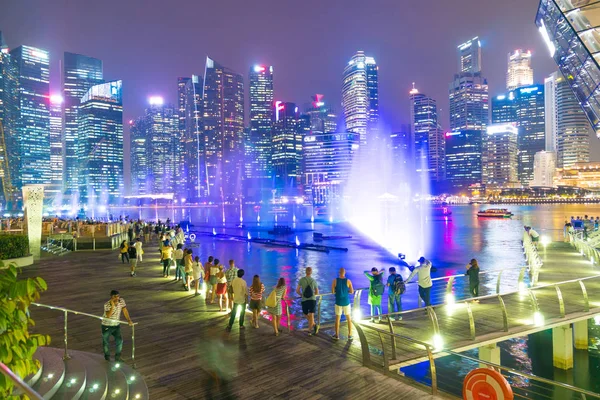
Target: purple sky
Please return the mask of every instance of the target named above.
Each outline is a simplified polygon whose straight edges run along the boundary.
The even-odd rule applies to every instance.
[[[59,91],[58,62],[65,50],[103,59],[105,79],[123,79],[125,121],[142,115],[148,95],[161,95],[170,101],[175,102],[177,77],[203,73],[205,57],[209,55],[222,64],[247,76],[251,64],[262,63],[274,66],[276,99],[304,104],[315,93],[322,93],[340,114],[341,76],[345,64],[356,50],[362,50],[376,59],[380,69],[380,105],[383,122],[392,130],[408,120],[408,92],[413,81],[420,91],[436,98],[441,109],[441,124],[448,128],[448,85],[458,67],[456,46],[474,36],[480,36],[483,47],[483,71],[489,82],[491,96],[503,92],[505,87],[506,61],[508,52],[518,48],[532,51],[535,81],[539,82],[556,69],[534,23],[538,0],[427,0],[423,1],[363,0],[247,1],[150,0],[88,1],[64,0],[21,0],[4,2],[0,15],[0,27],[10,48],[24,43],[51,51],[52,90]]]

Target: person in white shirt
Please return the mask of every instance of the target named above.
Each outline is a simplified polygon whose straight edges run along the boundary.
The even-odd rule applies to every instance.
[[[244,319],[245,315],[248,291],[246,281],[242,279],[244,275],[245,271],[243,269],[239,269],[237,273],[237,277],[232,282],[234,298],[234,306],[231,313],[228,325],[226,329],[229,333],[231,331],[238,309],[240,313],[239,318],[239,323],[240,329],[244,329]]]
[[[141,239],[138,237],[134,243],[134,247],[136,251],[136,258],[132,265],[131,270],[131,276],[135,276],[135,268],[137,267],[137,263],[139,262],[141,263],[143,259],[143,252]]]
[[[418,287],[419,294],[427,307],[431,305],[430,295],[432,284],[432,282],[430,274],[432,265],[430,261],[425,259],[424,257],[420,257],[418,261],[419,265],[415,267],[407,279],[406,283],[410,282],[414,276],[418,274]]]
[[[192,274],[195,286],[195,296],[199,295],[199,288],[200,280],[204,280],[205,273],[201,262],[198,256],[196,256],[192,265]]]

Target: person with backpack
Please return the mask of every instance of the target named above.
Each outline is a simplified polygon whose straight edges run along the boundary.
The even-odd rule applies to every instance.
[[[469,276],[469,292],[474,298],[479,297],[479,272],[480,272],[478,263],[476,259],[471,259],[470,263],[466,265],[467,270],[465,274]],[[478,300],[474,300],[475,302],[479,302]]]
[[[129,244],[128,249],[128,255],[130,260],[134,260],[133,264],[130,261],[130,276],[132,277],[136,275],[135,272],[135,267],[137,264],[137,251],[135,246],[133,242]]]
[[[311,277],[312,273],[312,267],[307,267],[305,271],[306,275],[305,277],[301,278],[297,287],[296,293],[301,296],[301,301],[303,313],[307,318],[308,324],[308,332],[309,336],[316,335],[318,332],[318,328],[314,320],[314,315],[316,307],[316,296],[319,294],[317,282]]]
[[[348,341],[353,341],[352,330],[351,309],[349,295],[354,293],[352,283],[349,279],[345,277],[345,268],[340,268],[339,273],[339,277],[334,280],[332,284],[332,291],[335,295],[335,333],[331,338],[335,340],[339,340],[339,336],[340,322],[342,314],[346,315],[348,326]]]
[[[407,279],[406,283],[410,282],[413,277],[418,274],[418,288],[419,294],[421,298],[424,302],[426,306],[431,306],[431,302],[430,297],[432,284],[431,275],[431,270],[432,266],[431,262],[423,257],[420,257],[418,261],[419,265],[415,267]]]
[[[280,277],[276,286],[268,297],[265,303],[267,307],[268,312],[272,315],[272,323],[274,331],[274,336],[279,336],[279,327],[281,319],[282,313],[282,299],[285,299],[287,292],[287,288],[284,277]]]
[[[375,323],[373,322],[379,323],[381,320],[381,313],[382,315],[381,304],[382,297],[384,290],[383,277],[384,269],[378,270],[374,267],[369,271],[364,271],[365,274],[370,281],[370,285],[368,299],[368,303],[371,307],[371,317],[370,322]],[[377,315],[376,321],[374,317]]]
[[[406,288],[404,281],[401,275],[397,273],[395,267],[389,267],[389,275],[387,280],[388,292],[388,314],[402,311],[402,307],[401,296],[405,292]],[[396,321],[402,320],[402,316],[397,314],[396,313],[395,318]]]

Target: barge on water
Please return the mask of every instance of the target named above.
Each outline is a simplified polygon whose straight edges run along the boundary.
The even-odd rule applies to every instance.
[[[513,213],[506,209],[491,208],[489,209],[481,210],[476,214],[480,218],[511,218],[513,215]]]

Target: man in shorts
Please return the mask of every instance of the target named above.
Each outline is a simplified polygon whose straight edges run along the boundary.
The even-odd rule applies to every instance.
[[[301,300],[303,314],[307,317],[309,337],[318,333],[318,328],[314,320],[314,315],[316,307],[316,297],[319,293],[316,281],[311,277],[312,273],[312,267],[307,267],[305,271],[306,275],[305,277],[301,278],[297,287],[296,293],[302,297]]]
[[[348,326],[348,339],[349,341],[353,340],[352,331],[351,308],[349,295],[354,293],[353,287],[351,281],[345,277],[345,268],[340,268],[339,273],[339,277],[334,280],[332,284],[332,291],[335,295],[335,314],[336,318],[335,323],[335,333],[331,338],[335,340],[339,340],[340,321],[343,313],[346,317]]]

